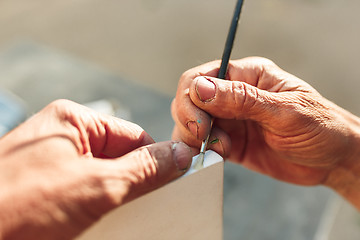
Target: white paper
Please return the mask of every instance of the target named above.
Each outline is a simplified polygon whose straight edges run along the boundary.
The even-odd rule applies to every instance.
[[[220,155],[210,150],[206,152],[204,160],[204,168],[199,170],[190,169],[186,175],[162,187],[120,207],[108,214],[77,239],[80,240],[114,240],[118,239],[135,240],[141,239],[152,240],[210,240],[218,240],[222,239],[223,231],[222,221],[223,205],[223,160]],[[193,159],[193,164],[196,157],[196,155]]]
[[[209,150],[205,152],[205,153],[203,165],[204,168],[208,167],[219,162],[222,162],[223,160],[220,155],[215,152],[211,150]],[[189,175],[198,171],[198,170],[194,168],[194,166],[198,157],[201,154],[194,156],[192,160],[192,164],[190,168],[183,176],[184,177]]]

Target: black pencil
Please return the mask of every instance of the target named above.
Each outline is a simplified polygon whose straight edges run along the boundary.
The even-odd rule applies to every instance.
[[[243,0],[238,0],[236,5],[228,34],[225,45],[221,61],[220,70],[219,68],[218,78],[223,79],[225,80],[228,67],[228,65],[235,37],[238,24],[240,17],[241,10],[243,5]],[[197,159],[195,160],[197,161],[194,166],[195,169],[199,169],[203,167],[204,158],[210,135],[210,131],[209,134],[205,140],[203,141],[200,149],[200,153]],[[211,128],[214,120],[212,117],[211,124]]]
[[[234,13],[230,27],[226,41],[224,50],[218,75],[218,78],[223,79],[225,79],[227,71],[229,61],[235,37],[238,24],[240,17],[241,10],[243,5],[243,0],[238,0],[235,9]]]

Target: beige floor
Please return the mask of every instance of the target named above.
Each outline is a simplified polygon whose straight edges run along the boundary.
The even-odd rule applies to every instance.
[[[0,0],[0,51],[19,41],[31,41],[63,50],[118,74],[170,95],[175,93],[178,79],[182,72],[191,67],[220,57],[226,36],[235,1],[225,0],[122,0],[64,0],[60,1],[32,0]],[[234,48],[233,59],[251,55],[258,55],[268,57],[285,69],[299,76],[314,86],[324,95],[344,107],[360,115],[359,101],[360,77],[359,61],[360,49],[360,1],[354,0],[343,1],[335,0],[261,0],[253,1],[247,0],[244,7],[239,30]]]

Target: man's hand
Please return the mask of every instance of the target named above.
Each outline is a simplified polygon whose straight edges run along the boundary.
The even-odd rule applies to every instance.
[[[241,163],[248,168],[284,181],[305,185],[325,184],[330,185],[334,188],[342,188],[345,183],[344,178],[339,179],[338,170],[343,168],[346,173],[359,162],[360,140],[360,122],[358,118],[322,97],[318,92],[305,82],[284,71],[269,60],[255,57],[230,62],[228,70],[227,80],[216,79],[220,61],[211,62],[189,70],[183,74],[180,80],[176,97],[172,105],[172,113],[176,123],[173,135],[174,139],[181,140],[193,147],[198,148],[210,130],[210,124],[211,116],[216,117],[210,139],[210,147],[233,162]]]
[[[51,104],[20,126],[0,140],[0,239],[72,239],[97,220],[104,214],[114,208],[165,184],[170,181],[182,175],[191,163],[191,150],[183,143],[171,142],[155,143],[149,135],[137,125],[126,121],[99,114],[85,107],[66,100],[60,100]]]

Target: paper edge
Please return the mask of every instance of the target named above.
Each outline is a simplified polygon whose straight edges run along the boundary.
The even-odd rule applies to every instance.
[[[219,154],[212,150],[207,150],[205,153],[203,167],[202,169],[195,169],[194,166],[196,162],[195,160],[198,158],[199,154],[193,157],[191,166],[189,169],[182,177],[185,177],[201,170],[208,167],[220,162],[223,162],[223,159]]]

